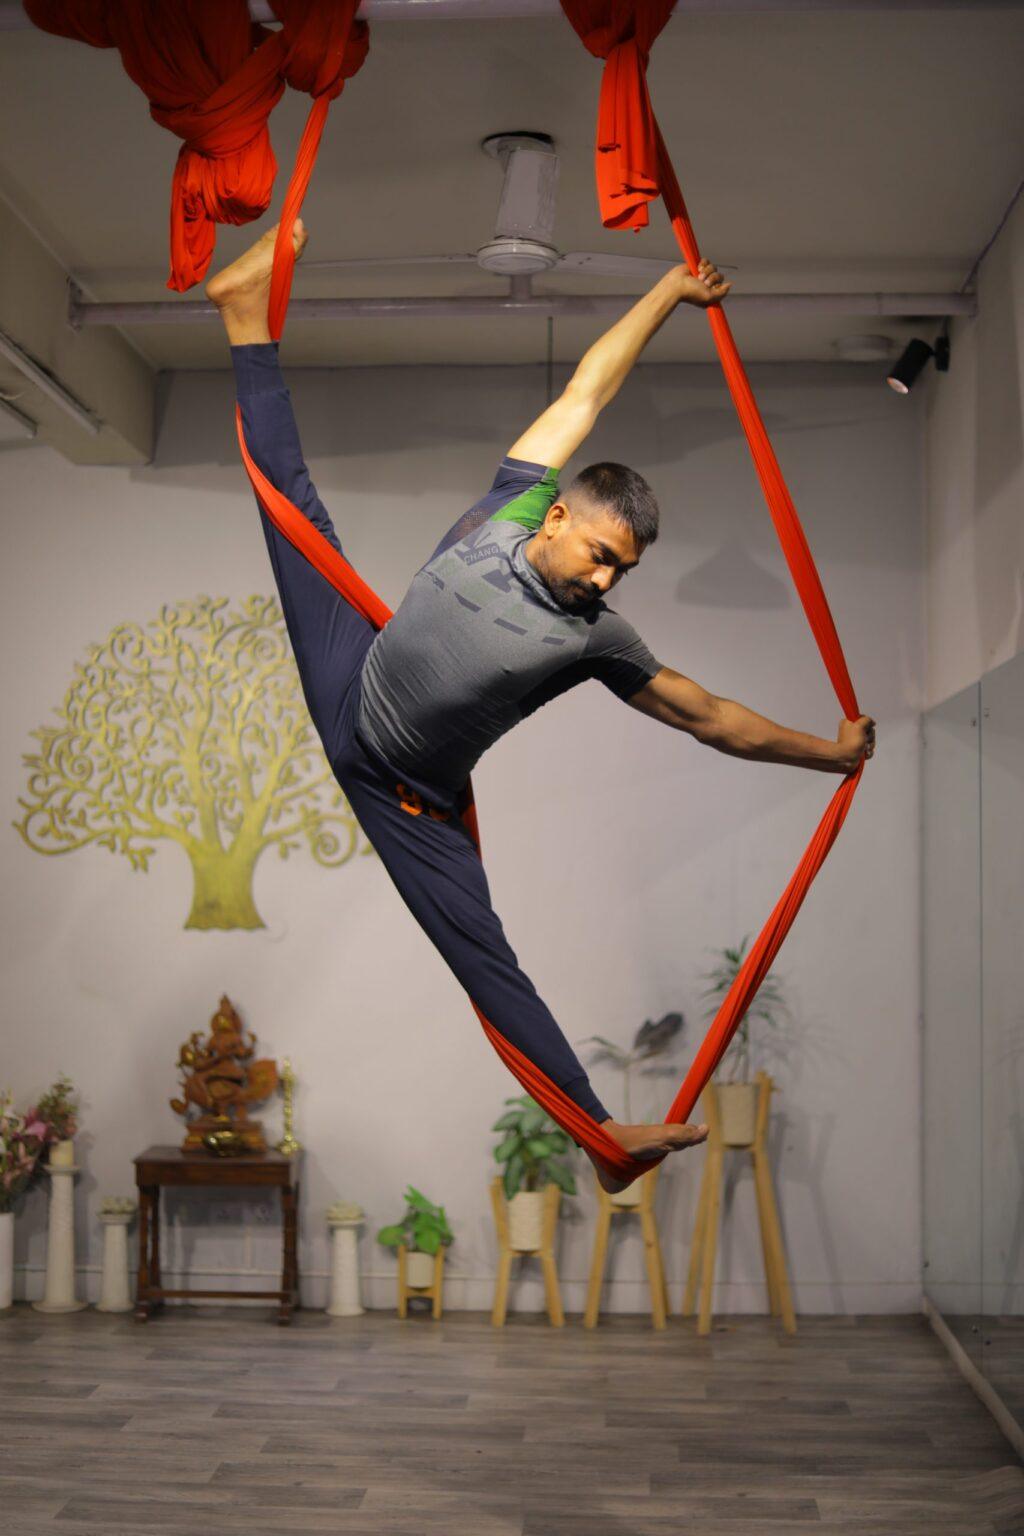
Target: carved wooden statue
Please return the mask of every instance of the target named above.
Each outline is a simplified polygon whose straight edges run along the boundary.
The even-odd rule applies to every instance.
[[[269,1059],[254,1060],[257,1037],[250,1032],[247,1042],[245,1026],[227,996],[222,996],[218,1010],[211,1019],[209,1037],[204,1041],[200,1032],[195,1030],[180,1048],[177,1065],[182,1074],[181,1097],[169,1100],[172,1110],[186,1117],[186,1134],[182,1149],[266,1151],[266,1144],[261,1124],[249,1120],[247,1105],[264,1100],[276,1090],[278,1079],[276,1062]],[[198,1109],[199,1115],[188,1120],[189,1105]]]

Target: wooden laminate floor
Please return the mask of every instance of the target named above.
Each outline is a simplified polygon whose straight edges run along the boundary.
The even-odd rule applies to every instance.
[[[920,1317],[801,1318],[798,1337],[786,1340],[765,1318],[724,1319],[706,1341],[678,1317],[659,1335],[641,1318],[613,1316],[589,1333],[574,1316],[560,1332],[540,1317],[520,1315],[496,1331],[483,1313],[452,1313],[438,1324],[418,1312],[403,1322],[383,1311],[344,1321],[301,1312],[290,1329],[274,1326],[267,1311],[194,1305],[171,1309],[146,1325],[93,1311],[46,1318],[22,1303],[0,1317],[0,1530],[8,1536],[206,1536],[328,1532],[359,1536],[765,1536],[807,1532],[819,1536],[1020,1536],[1024,1531],[1024,1469]]]

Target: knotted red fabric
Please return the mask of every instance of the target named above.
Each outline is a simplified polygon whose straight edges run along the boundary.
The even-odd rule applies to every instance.
[[[246,0],[42,0],[25,0],[26,13],[39,28],[101,47],[117,47],[126,71],[149,99],[152,118],[184,140],[173,174],[170,219],[170,288],[183,292],[204,277],[213,254],[216,223],[244,224],[260,216],[269,205],[277,167],[266,120],[288,85],[313,95],[314,103],[298,155],[307,182],[328,104],[363,63],[369,42],[365,23],[353,19],[358,0],[271,0],[282,30],[273,32],[250,21]],[[277,277],[273,311],[281,325],[293,263],[286,259]]]
[[[606,61],[599,100],[595,166],[600,214],[605,227],[640,229],[649,223],[647,205],[660,194],[657,172],[657,127],[647,85],[646,72],[650,49],[671,14],[675,0],[608,0],[604,3],[564,8],[572,21],[574,11],[587,12],[582,25],[573,22],[589,52]]]
[[[647,203],[660,192],[690,272],[697,273],[701,255],[673,167],[655,118],[645,78],[649,49],[671,13],[675,0],[561,0],[563,11],[591,54],[606,60],[601,88],[597,157],[598,198],[603,222],[608,228],[647,223]],[[713,305],[706,310],[713,337],[782,549],[826,668],[847,719],[858,719],[860,711],[824,591],[801,525],[777,461],[723,309]],[[780,948],[812,882],[840,830],[863,773],[864,759],[855,773],[843,779],[791,879],[740,970],[666,1116],[666,1122],[685,1122],[718,1064]]]

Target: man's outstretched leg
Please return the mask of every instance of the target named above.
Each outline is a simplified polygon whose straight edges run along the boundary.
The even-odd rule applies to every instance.
[[[304,460],[287,387],[278,367],[277,344],[270,339],[267,319],[276,225],[230,266],[212,277],[206,292],[219,311],[228,335],[246,444],[258,467],[340,554],[341,548],[334,526],[313,485]],[[261,518],[283,610],[309,710],[330,760],[338,750],[342,702],[375,637],[375,630],[273,525],[261,508]],[[300,256],[308,238],[301,219],[292,227],[296,256]]]
[[[369,754],[356,736],[348,740],[335,767],[352,808],[407,906],[473,1001],[478,1005],[493,1026],[606,1131],[623,1149],[639,1159],[648,1159],[704,1141],[707,1125],[623,1125],[610,1118],[560,1027],[519,965],[491,903],[486,873],[470,836],[455,811],[428,807]],[[609,1174],[588,1152],[602,1187],[613,1193],[627,1186]],[[345,707],[355,712],[354,698]]]

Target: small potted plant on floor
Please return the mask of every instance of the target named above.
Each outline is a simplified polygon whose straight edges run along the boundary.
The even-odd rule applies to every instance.
[[[503,1101],[515,1107],[505,1112],[492,1127],[493,1132],[502,1132],[502,1138],[493,1155],[500,1168],[503,1190],[508,1203],[509,1245],[516,1250],[534,1251],[540,1247],[543,1221],[544,1189],[553,1182],[566,1194],[576,1195],[575,1177],[568,1165],[560,1159],[570,1150],[571,1138],[556,1125],[528,1093]]]
[[[624,1105],[623,1124],[633,1124],[631,1104],[631,1073],[634,1066],[665,1054],[679,1039],[685,1028],[685,1021],[682,1012],[669,1012],[657,1021],[647,1020],[639,1027],[630,1048],[626,1049],[601,1035],[592,1035],[577,1043],[596,1042],[601,1049],[594,1060],[608,1059],[623,1072],[624,1080],[623,1094]],[[611,1202],[617,1206],[633,1207],[640,1204],[643,1196],[643,1181],[651,1175],[645,1175],[635,1180],[624,1190],[610,1196]]]
[[[412,1288],[425,1288],[433,1283],[436,1256],[439,1250],[455,1241],[443,1206],[436,1206],[410,1184],[405,1192],[406,1210],[400,1222],[380,1228],[376,1239],[385,1246],[405,1251],[406,1271],[406,1284]]]
[[[751,1023],[758,1018],[771,1028],[777,1027],[777,1014],[784,1004],[777,983],[770,972],[766,976],[734,1035],[713,1078],[721,1113],[723,1142],[728,1146],[750,1146],[755,1138],[758,1084],[751,1080],[752,1050]],[[700,978],[711,983],[702,995],[712,999],[705,1013],[706,1018],[714,1017],[743,965],[749,938],[748,934],[737,947],[725,947],[713,952],[720,957],[715,967]]]
[[[78,1127],[74,1085],[63,1072],[50,1089],[42,1095],[32,1112],[37,1120],[45,1122],[47,1128],[45,1141],[48,1147],[48,1162],[55,1166],[71,1166],[74,1162],[74,1148],[73,1139]]]

